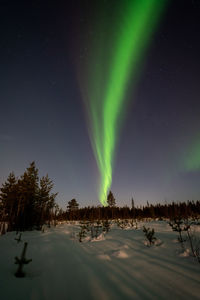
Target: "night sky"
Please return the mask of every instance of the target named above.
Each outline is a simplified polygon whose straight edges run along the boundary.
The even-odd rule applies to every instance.
[[[80,89],[79,70],[82,77],[87,76],[88,68],[92,68],[91,50],[95,54],[90,48],[97,37],[96,29],[107,31],[107,38],[102,45],[111,57],[114,50],[110,42],[115,34],[116,22],[115,11],[120,9],[126,1],[91,1],[82,0],[72,1],[6,1],[0,0],[1,35],[0,49],[0,185],[4,182],[12,170],[18,176],[22,174],[31,161],[35,161],[41,177],[47,173],[54,182],[56,192],[60,192],[56,201],[64,208],[67,202],[75,197],[81,206],[99,204],[98,195],[99,174],[88,132],[87,117]],[[129,104],[124,116],[122,127],[118,133],[111,189],[118,205],[130,205],[132,196],[136,205],[145,204],[148,199],[150,203],[193,200],[200,199],[200,0],[173,0],[167,1],[167,5],[157,26],[140,67],[140,77],[133,90],[134,78],[129,78],[126,95]],[[107,60],[102,63],[106,70]],[[193,161],[192,167],[189,161]]]

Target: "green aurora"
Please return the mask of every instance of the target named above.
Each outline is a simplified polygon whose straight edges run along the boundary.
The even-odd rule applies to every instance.
[[[112,17],[108,16],[105,11],[100,11],[99,23],[95,25],[96,35],[90,43],[89,52],[89,59],[81,67],[83,76],[79,79],[82,96],[86,105],[86,109],[88,117],[88,125],[90,138],[93,150],[100,174],[99,197],[100,202],[105,206],[107,205],[107,194],[111,186],[112,180],[113,164],[116,145],[117,141],[128,102],[127,90],[131,76],[131,90],[135,87],[141,72],[141,65],[145,53],[150,43],[152,35],[155,30],[165,6],[166,0],[131,0],[129,1],[116,1],[116,5]]]
[[[189,150],[187,154],[187,156],[185,156],[184,162],[184,166],[185,170],[190,172],[191,171],[196,171],[200,170],[200,145],[199,138],[195,138],[195,142],[193,142],[190,146]]]

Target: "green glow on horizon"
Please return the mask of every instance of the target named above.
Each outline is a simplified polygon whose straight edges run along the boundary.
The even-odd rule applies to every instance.
[[[187,157],[185,159],[185,169],[188,171],[195,171],[200,170],[200,143],[199,138],[197,142],[196,140],[191,147]]]
[[[105,24],[102,25],[104,29],[101,33],[101,23],[100,25],[99,33],[95,48],[90,58],[89,69],[89,87],[87,91],[82,89],[83,96],[86,100],[87,111],[89,120],[89,132],[93,150],[100,174],[99,200],[105,207],[107,204],[107,194],[110,188],[112,181],[112,173],[115,148],[127,102],[126,93],[130,75],[133,81],[131,88],[136,85],[140,72],[141,66],[141,62],[155,28],[159,20],[166,2],[165,0],[132,0],[119,2],[117,0],[115,9],[119,9],[121,19],[116,18],[117,24],[108,24],[108,32],[111,25],[115,29],[113,41],[112,36],[108,37],[112,40],[112,51],[109,52],[109,47],[104,40],[104,35],[106,35]],[[123,5],[122,11],[119,3]]]

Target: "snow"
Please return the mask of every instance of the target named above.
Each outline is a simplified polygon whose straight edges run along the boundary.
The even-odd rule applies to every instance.
[[[180,256],[183,257],[188,257],[190,254],[190,250],[188,249],[184,249],[186,250],[182,253],[180,253]]]
[[[128,258],[128,256],[126,252],[122,250],[115,250],[117,251],[113,251],[112,256],[119,258]]]
[[[172,231],[167,222],[161,221],[154,222],[138,222],[138,229],[123,230],[114,225],[107,234],[101,234],[96,238],[84,237],[82,244],[78,240],[79,224],[60,224],[56,227],[46,228],[44,233],[36,231],[22,233],[23,242],[17,243],[15,233],[11,232],[0,237],[0,299],[5,300],[46,300],[65,299],[70,300],[89,299],[102,300],[151,299],[200,299],[200,265],[196,258],[192,257],[188,246],[183,250],[179,243],[175,243],[177,233]],[[14,274],[18,267],[14,263],[14,256],[20,257],[24,242],[28,242],[26,257],[28,259],[32,258],[32,262],[24,266],[26,278],[16,278]],[[143,225],[155,229],[155,233],[158,243],[150,247],[144,244],[144,235],[142,231]],[[196,232],[200,232],[198,226]]]
[[[94,242],[105,240],[105,236],[104,233],[99,234],[97,237],[91,239],[91,240],[89,241]]]

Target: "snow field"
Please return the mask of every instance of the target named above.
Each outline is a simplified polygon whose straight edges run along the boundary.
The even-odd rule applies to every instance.
[[[12,232],[0,237],[0,290],[1,300],[46,300],[65,299],[69,300],[90,299],[100,300],[153,299],[200,299],[200,265],[195,258],[191,257],[188,247],[183,251],[177,240],[177,233],[172,231],[169,225],[165,222],[159,221],[155,222],[139,222],[137,230],[129,228],[123,230],[112,224],[111,231],[92,239],[88,235],[80,244],[77,235],[80,230],[79,224],[61,224],[56,227],[48,229],[43,233],[35,231],[21,233],[23,242],[17,244],[15,240],[16,234]],[[14,256],[20,256],[25,240],[28,244],[26,259],[33,258],[32,262],[24,267],[26,278],[16,278],[14,274],[18,266],[14,264]],[[159,242],[159,246],[154,245],[149,247],[145,245],[145,239],[142,230],[143,225],[155,229],[155,235]],[[200,228],[196,226],[198,233]]]

